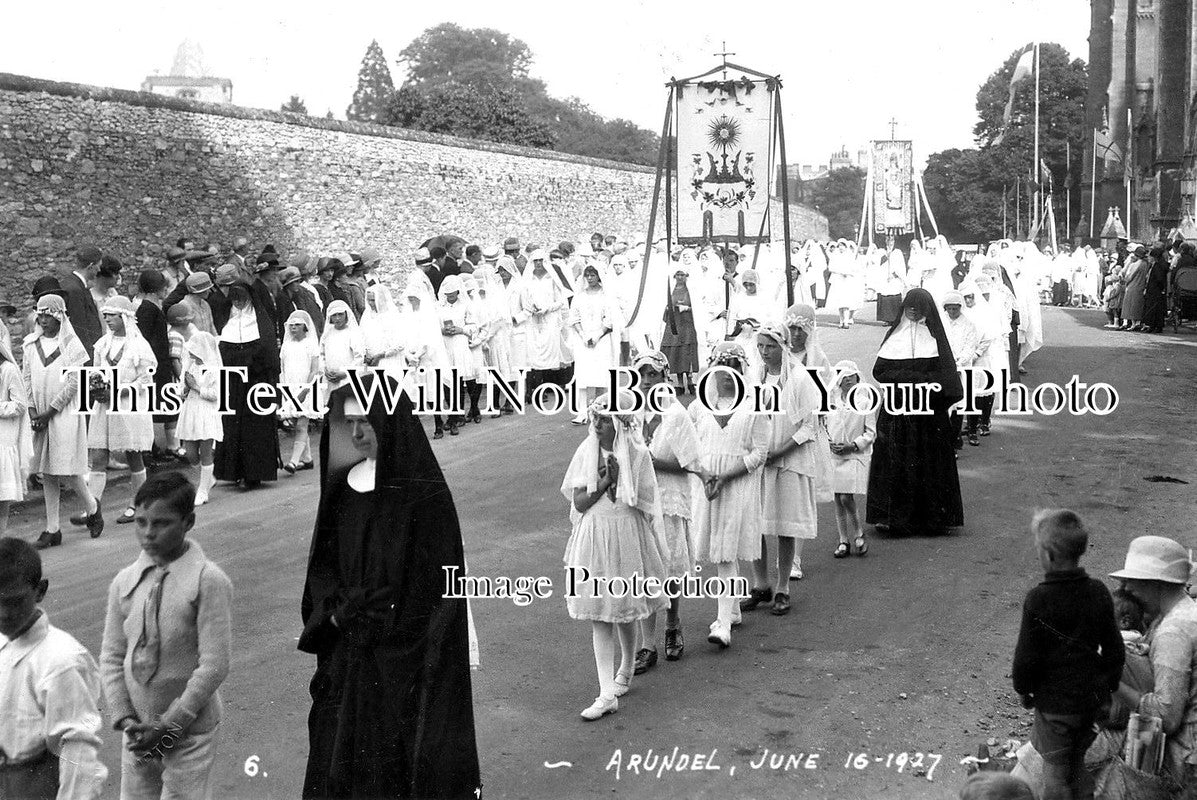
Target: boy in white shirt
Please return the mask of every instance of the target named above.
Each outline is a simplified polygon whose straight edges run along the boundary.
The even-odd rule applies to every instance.
[[[100,679],[97,664],[88,651],[69,634],[51,625],[40,605],[48,588],[38,553],[28,542],[14,538],[0,538],[0,798],[56,797],[60,800],[92,800],[99,797],[108,773],[98,758],[102,720],[99,713]]]

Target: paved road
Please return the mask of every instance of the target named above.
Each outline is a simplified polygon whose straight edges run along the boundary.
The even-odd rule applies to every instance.
[[[1197,547],[1191,486],[1143,480],[1158,473],[1197,482],[1194,464],[1197,336],[1157,337],[1107,332],[1097,311],[1043,309],[1048,347],[1032,359],[1031,381],[1109,381],[1121,392],[1121,407],[1110,417],[1003,418],[981,448],[966,448],[959,463],[968,526],[949,538],[874,539],[869,558],[834,561],[834,512],[820,508],[820,538],[808,549],[790,617],[750,614],[727,652],[714,651],[702,640],[715,604],[694,602],[683,608],[687,655],[636,680],[618,715],[587,725],[576,715],[597,694],[588,625],[570,620],[559,596],[520,608],[500,600],[474,603],[484,664],[475,674],[474,695],[484,782],[489,797],[735,797],[954,798],[964,773],[957,763],[987,737],[1026,731],[1027,714],[1010,702],[1008,672],[1022,594],[1038,579],[1027,523],[1036,507],[1068,505],[1085,514],[1095,532],[1086,565],[1098,575],[1118,566],[1130,538],[1148,532],[1170,535]],[[315,660],[296,651],[299,602],[318,488],[314,471],[247,493],[221,486],[201,512],[195,537],[235,583],[234,656],[225,697],[216,797],[261,799],[298,797],[306,754],[307,685]],[[471,571],[484,575],[548,575],[561,585],[560,559],[569,530],[559,482],[582,433],[563,416],[492,420],[434,444],[459,505]],[[131,526],[112,526],[98,541],[78,532],[46,555],[50,617],[98,653],[107,585],[117,570],[138,555]],[[862,324],[849,331],[821,328],[822,342],[833,362],[846,356],[868,370],[884,329]],[[670,755],[676,746],[689,768],[651,776],[629,770],[634,755]],[[943,756],[930,779],[912,775],[888,755],[919,752]],[[14,517],[14,531],[32,539],[41,527],[36,507]],[[107,735],[104,756],[114,774],[106,797],[116,797],[117,735]],[[756,768],[766,750],[796,758]],[[249,777],[244,766],[256,756],[259,774]],[[864,751],[864,769],[844,765]],[[118,498],[108,499],[108,514],[119,513]],[[548,770],[545,761],[572,764]]]

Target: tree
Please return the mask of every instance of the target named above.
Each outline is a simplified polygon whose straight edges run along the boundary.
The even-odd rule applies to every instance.
[[[477,88],[512,87],[528,81],[533,54],[526,43],[505,33],[490,28],[466,29],[453,23],[444,23],[425,31],[400,52],[399,61],[407,65],[408,77],[405,83],[421,87],[429,87],[446,83],[455,83]],[[530,81],[537,84],[543,92],[543,82]]]
[[[400,59],[409,72],[384,117],[387,124],[529,146],[551,148],[580,155],[650,165],[655,163],[659,138],[625,120],[606,120],[575,98],[565,101],[548,96],[544,83],[530,75],[533,54],[525,42],[495,29],[467,29],[452,23],[445,23],[426,30],[401,51]]]
[[[923,177],[929,203],[939,225],[940,231],[951,243],[977,243],[1000,238],[1002,233],[1002,219],[1001,210],[1003,185],[994,186],[991,173],[996,167],[984,152],[974,149],[963,150],[953,149],[931,155]]]
[[[308,111],[305,102],[297,95],[291,95],[289,101],[281,106],[281,111],[307,115]]]
[[[1016,83],[1010,123],[1004,126],[1004,110],[1009,98],[1010,81],[1022,49],[1012,53],[978,90],[976,105],[979,119],[974,128],[978,149],[953,149],[931,155],[923,178],[929,201],[944,234],[951,241],[977,243],[1002,236],[1002,196],[1006,191],[1008,228],[1015,230],[1013,191],[1021,187],[1023,209],[1029,208],[1034,192],[1034,76]],[[1045,43],[1040,46],[1040,159],[1046,163],[1047,175],[1041,174],[1040,186],[1046,191],[1050,182],[1057,196],[1063,195],[1068,175],[1075,181],[1081,176],[1084,147],[1092,133],[1086,127],[1084,108],[1088,79],[1085,61],[1071,58],[1062,45]],[[1065,153],[1071,144],[1072,164],[1066,163]],[[1057,203],[1057,214],[1063,224],[1062,203]]]
[[[863,206],[866,175],[865,171],[855,167],[836,169],[824,177],[808,184],[806,195],[807,202],[827,217],[830,236],[834,239],[843,238],[854,240],[857,235]]]
[[[386,124],[405,128],[532,147],[552,148],[555,140],[548,126],[529,118],[521,97],[511,89],[486,88],[482,89],[458,83],[446,83],[426,88],[406,84],[396,93],[382,120]]]
[[[380,123],[395,92],[392,77],[383,52],[377,41],[373,39],[366,52],[359,70],[357,88],[354,93],[352,102],[346,113],[346,118],[351,121]]]

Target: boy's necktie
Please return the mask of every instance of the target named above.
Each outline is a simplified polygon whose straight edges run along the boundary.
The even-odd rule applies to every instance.
[[[131,667],[133,676],[139,683],[146,684],[153,678],[158,669],[161,643],[158,617],[161,605],[163,583],[169,571],[162,567],[155,567],[153,581],[144,606],[142,634],[134,648]]]

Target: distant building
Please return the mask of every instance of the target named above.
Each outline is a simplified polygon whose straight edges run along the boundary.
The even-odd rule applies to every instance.
[[[204,102],[222,104],[232,103],[232,83],[231,79],[209,76],[204,65],[202,50],[198,44],[190,40],[184,40],[179,46],[170,74],[148,76],[143,82],[140,90],[155,94],[190,99]]]

